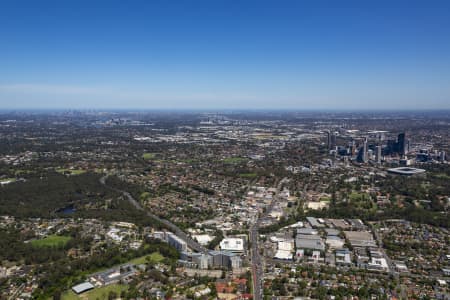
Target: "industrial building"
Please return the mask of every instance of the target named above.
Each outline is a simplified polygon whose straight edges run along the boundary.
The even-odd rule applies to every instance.
[[[295,243],[296,243],[296,248],[299,249],[309,249],[323,251],[325,250],[325,244],[320,236],[314,235],[297,235]]]
[[[346,237],[350,242],[350,244],[354,247],[377,247],[375,240],[374,241],[373,236],[370,232],[366,231],[344,231],[344,233]]]

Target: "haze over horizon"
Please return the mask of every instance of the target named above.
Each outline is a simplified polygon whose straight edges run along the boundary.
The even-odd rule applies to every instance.
[[[87,1],[65,2],[57,1],[4,2],[0,6],[0,109],[103,109],[307,109],[392,110],[450,109],[450,1],[380,1],[369,3],[358,1],[335,2],[331,1],[248,1],[242,2],[220,1],[103,1]]]

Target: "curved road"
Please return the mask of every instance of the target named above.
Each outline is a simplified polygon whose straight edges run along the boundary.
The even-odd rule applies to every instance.
[[[147,216],[159,222],[164,225],[171,230],[172,230],[175,235],[186,242],[189,248],[195,251],[199,252],[206,253],[208,250],[197,242],[192,239],[176,225],[165,219],[163,219],[155,215],[144,209],[138,201],[134,199],[132,195],[128,192],[106,185],[106,179],[109,175],[106,175],[100,178],[100,183],[106,187],[115,191],[123,194],[130,203],[137,209],[146,212]]]

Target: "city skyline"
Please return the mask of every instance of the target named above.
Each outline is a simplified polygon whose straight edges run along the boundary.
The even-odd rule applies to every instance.
[[[164,2],[87,2],[65,3],[44,1],[37,3],[3,3],[0,12],[0,34],[3,46],[0,50],[0,101],[2,109],[197,109],[364,110],[395,110],[450,109],[450,5],[444,1],[435,1],[432,5],[422,2],[378,2],[373,4],[348,1],[339,4],[323,1],[311,3],[290,1],[279,3],[263,1],[232,4],[226,1]]]

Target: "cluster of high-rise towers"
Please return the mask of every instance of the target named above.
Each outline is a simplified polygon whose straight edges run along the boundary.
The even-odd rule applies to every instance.
[[[352,157],[356,156],[356,162],[365,163],[371,160],[381,164],[382,157],[386,155],[397,155],[403,158],[409,151],[409,141],[407,138],[405,133],[400,133],[396,140],[388,140],[383,146],[384,135],[380,136],[379,140],[370,144],[367,137],[358,140],[352,139],[347,146],[337,146],[337,137],[335,132],[331,131],[327,131],[327,143],[328,149],[342,156],[348,156]]]

